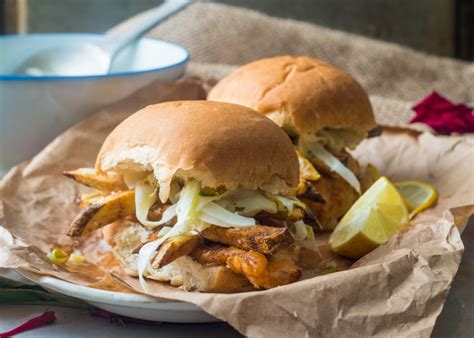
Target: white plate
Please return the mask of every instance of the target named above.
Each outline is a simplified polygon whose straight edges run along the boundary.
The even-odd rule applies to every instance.
[[[17,270],[18,273],[34,283],[50,291],[80,299],[98,308],[117,314],[133,318],[154,321],[181,323],[205,323],[218,322],[219,320],[211,316],[195,305],[189,303],[172,301],[168,302],[158,302],[154,298],[142,295],[132,294],[101,290],[78,285],[52,277],[42,276],[23,270]]]

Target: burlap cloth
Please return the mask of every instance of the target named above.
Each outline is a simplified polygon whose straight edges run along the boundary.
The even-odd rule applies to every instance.
[[[413,104],[435,90],[455,102],[474,103],[474,64],[439,57],[431,56],[396,45],[326,28],[308,23],[270,17],[254,11],[213,3],[196,3],[165,22],[149,33],[150,36],[179,43],[188,49],[191,55],[190,74],[199,75],[207,79],[218,79],[232,70],[234,65],[240,65],[259,58],[283,54],[308,55],[328,62],[346,70],[358,80],[369,93],[375,109],[377,119],[380,124],[395,126],[406,125],[413,113],[410,108]]]

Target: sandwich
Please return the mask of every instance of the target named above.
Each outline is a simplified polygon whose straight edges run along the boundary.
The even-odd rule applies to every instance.
[[[105,140],[98,154],[94,168],[82,168],[64,172],[66,176],[94,190],[80,197],[80,210],[66,231],[70,237],[87,239],[92,233],[102,232],[125,273],[139,278],[142,288],[147,291],[149,279],[170,284],[191,291],[228,293],[270,288],[295,282],[300,278],[302,271],[297,262],[300,248],[312,244],[316,225],[302,202],[289,195],[299,181],[299,168],[298,159],[290,139],[274,122],[249,108],[233,104],[204,101],[178,101],[151,105],[130,116],[117,126]]]
[[[374,134],[378,130],[368,95],[359,83],[343,70],[309,57],[278,56],[252,62],[239,68],[219,82],[213,87],[208,96],[209,100],[238,104],[252,108],[276,122],[291,138],[298,152],[300,165],[300,183],[294,192],[311,210],[324,230],[332,231],[338,222],[360,195],[371,183],[371,173],[361,169],[348,150],[353,149],[370,134]]]

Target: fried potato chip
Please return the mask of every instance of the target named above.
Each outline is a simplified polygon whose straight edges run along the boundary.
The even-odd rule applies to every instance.
[[[124,181],[122,176],[118,174],[110,172],[105,175],[97,174],[94,168],[80,168],[75,170],[69,171],[64,171],[63,173],[65,176],[73,179],[77,182],[84,185],[104,192],[123,191],[128,190],[128,188]]]
[[[180,257],[188,254],[192,251],[199,245],[200,241],[199,237],[194,235],[180,235],[171,238],[163,243],[160,247],[155,257],[152,262],[152,267],[158,269],[170,263],[176,259]]]
[[[282,228],[258,225],[247,228],[226,228],[214,226],[201,231],[199,235],[204,238],[212,241],[237,247],[238,248],[246,250],[253,250],[261,253],[268,254],[273,252],[281,245],[291,242],[291,236],[289,233],[287,228]]]
[[[67,231],[67,235],[74,237],[78,237],[85,233],[95,230],[113,222],[114,222],[135,214],[135,195],[134,191],[130,190],[112,194],[102,199],[100,203],[93,203],[88,205],[83,209],[79,213],[72,222]]]

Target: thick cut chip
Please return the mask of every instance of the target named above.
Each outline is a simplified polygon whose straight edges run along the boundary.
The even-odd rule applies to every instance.
[[[85,208],[86,207],[91,204],[100,204],[107,199],[107,195],[105,195],[101,192],[96,191],[94,192],[81,194],[78,199],[78,202],[81,209]]]
[[[270,254],[283,244],[288,244],[292,240],[287,228],[282,227],[282,228],[258,225],[253,227],[236,229],[230,228],[225,228],[214,226],[206,229],[200,232],[200,236],[204,238],[212,241],[237,247],[238,248],[246,250],[252,250],[266,254]]]
[[[72,222],[67,231],[67,235],[73,237],[78,237],[84,234],[102,227],[106,225],[125,218],[131,216],[135,215],[135,192],[131,190],[129,191],[119,192],[108,196],[96,204],[89,204],[83,209],[79,213]]]
[[[109,173],[102,175],[96,173],[95,169],[91,168],[80,168],[80,169],[69,171],[64,171],[63,173],[65,176],[73,179],[77,182],[84,185],[104,192],[123,191],[128,190],[128,188],[124,181],[122,176],[118,174],[109,172]]]
[[[200,241],[199,237],[194,235],[180,235],[171,238],[164,242],[160,247],[155,257],[152,262],[152,267],[158,269],[172,262],[180,257],[188,254],[192,251],[199,245]]]

